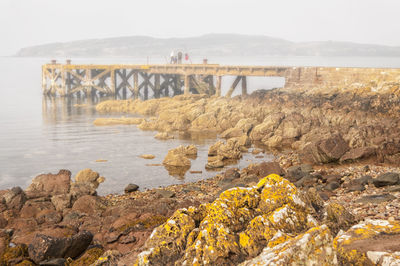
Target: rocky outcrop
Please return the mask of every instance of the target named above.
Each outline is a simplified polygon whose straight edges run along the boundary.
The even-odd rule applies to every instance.
[[[305,262],[312,260],[318,263],[335,262],[336,254],[332,247],[332,237],[329,227],[325,225],[319,226],[318,221],[313,216],[317,212],[311,203],[314,200],[298,192],[294,185],[277,175],[272,174],[261,180],[256,186],[247,188],[233,188],[225,191],[211,204],[200,205],[199,208],[180,209],[162,225],[155,229],[145,245],[146,250],[139,254],[137,262],[139,265],[182,264],[195,264],[199,265],[210,264],[236,264],[248,258],[257,257],[252,261],[245,262],[244,265],[251,265],[257,262],[264,263],[278,261],[291,264],[301,261]],[[293,234],[298,236],[293,238]]]
[[[206,168],[219,168],[224,166],[227,161],[232,160],[237,160],[242,157],[241,148],[247,144],[245,140],[242,147],[240,144],[238,138],[229,138],[226,142],[220,141],[217,142],[211,146],[210,146],[208,154],[208,163],[206,164]]]

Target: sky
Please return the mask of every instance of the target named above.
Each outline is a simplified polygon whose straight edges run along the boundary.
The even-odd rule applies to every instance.
[[[233,33],[276,37],[298,42],[307,41],[345,41],[400,46],[400,0],[243,0],[0,0],[0,55],[13,55],[22,47],[57,42],[63,42],[86,39],[141,35],[166,38],[197,36],[210,33]]]

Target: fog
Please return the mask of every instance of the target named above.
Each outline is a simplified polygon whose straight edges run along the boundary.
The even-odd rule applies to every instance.
[[[328,40],[391,45],[400,47],[400,25],[398,15],[400,8],[400,0],[302,0],[282,0],[278,1],[252,0],[243,1],[235,0],[168,0],[148,0],[144,1],[129,0],[0,0],[0,55],[13,55],[22,47],[54,42],[61,42],[84,39],[139,35],[158,37],[185,37],[211,33],[232,33],[262,35],[287,39],[293,41],[321,41]]]

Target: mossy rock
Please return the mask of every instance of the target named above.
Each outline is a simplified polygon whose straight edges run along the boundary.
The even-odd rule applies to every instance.
[[[104,253],[104,249],[103,248],[95,247],[87,250],[81,257],[76,260],[72,261],[69,265],[70,266],[83,266],[90,265],[97,261],[100,256]]]

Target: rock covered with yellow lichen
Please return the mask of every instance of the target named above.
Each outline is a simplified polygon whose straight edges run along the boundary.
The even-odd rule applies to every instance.
[[[313,208],[307,199],[287,180],[277,175],[272,174],[262,179],[256,186],[247,188],[234,188],[224,191],[213,203],[201,205],[197,208],[182,209],[177,211],[167,222],[155,229],[145,245],[146,250],[139,254],[137,264],[144,265],[175,264],[179,265],[236,264],[258,255],[266,247],[270,249],[284,244],[283,249],[291,248],[297,250],[295,242],[300,243],[306,239],[310,242],[303,254],[297,254],[303,258],[309,257],[322,262],[329,258],[335,258],[335,253],[325,243],[332,243],[330,231],[327,226],[317,227],[318,223],[313,217]],[[293,237],[299,235],[314,227],[314,230],[297,239]],[[319,253],[308,250],[311,248],[323,250]],[[318,239],[317,243],[311,240]]]
[[[343,265],[400,265],[399,241],[400,237],[400,222],[396,221],[378,220],[367,220],[351,227],[348,231],[339,233],[337,237],[334,240],[334,246],[337,252],[339,263]]]
[[[292,238],[279,231],[270,242],[260,255],[250,260],[246,261],[241,264],[242,266],[257,265],[337,265],[337,259],[332,244],[333,239],[329,229],[325,224],[321,226],[312,228],[306,232],[297,236],[297,237]],[[277,245],[270,245],[271,242],[274,243],[273,239],[280,239],[287,240],[282,243]]]

